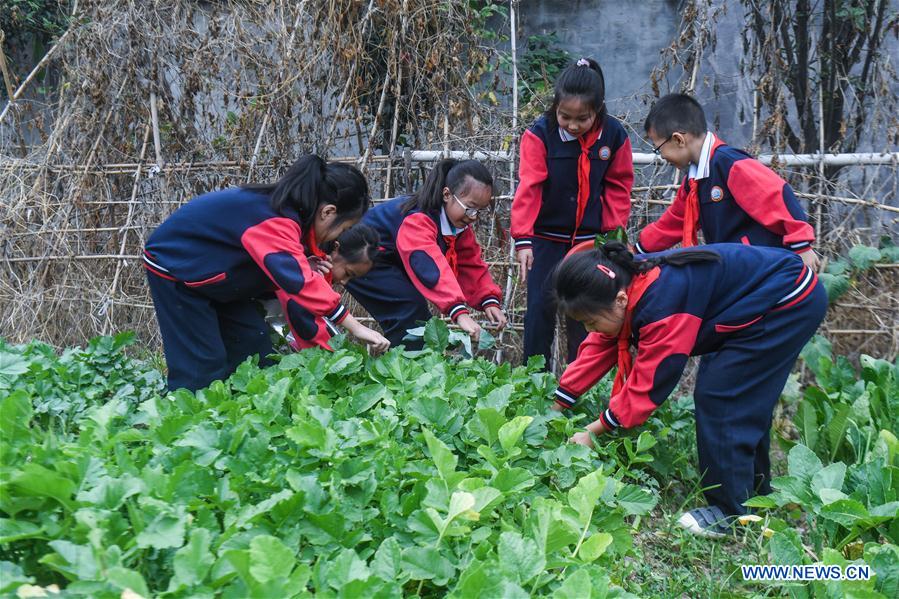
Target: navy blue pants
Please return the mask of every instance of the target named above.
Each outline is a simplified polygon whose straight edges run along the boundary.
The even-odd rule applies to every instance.
[[[207,387],[212,381],[225,379],[249,356],[258,355],[262,366],[272,364],[268,357],[273,351],[269,326],[265,321],[257,302],[253,299],[225,303],[217,302],[178,282],[167,280],[147,272],[148,281],[160,329],[168,371],[168,389],[173,390],[184,388],[193,391]]]
[[[694,394],[698,455],[703,487],[715,487],[705,492],[706,500],[730,515],[744,514],[747,510],[741,504],[753,495],[770,493],[770,431],[774,409],[801,349],[814,334],[824,317],[827,306],[827,297],[823,284],[818,283],[811,293],[800,303],[784,310],[771,312],[756,324],[728,336],[718,351],[704,356],[700,363]]]
[[[549,241],[535,237],[532,247],[534,257],[532,267],[527,279],[527,307],[524,323],[524,339],[523,360],[526,364],[529,357],[535,355],[544,355],[546,368],[550,368],[557,310],[551,278],[555,268],[572,246],[568,243]],[[575,359],[579,345],[586,338],[586,331],[581,323],[566,317],[567,345],[568,363]]]
[[[354,279],[345,286],[349,292],[379,324],[385,336],[390,342],[392,347],[402,344],[409,350],[419,350],[423,345],[423,341],[402,341],[408,329],[415,328],[432,317],[427,301],[422,294],[418,291],[402,268],[392,264],[377,264],[365,276]]]

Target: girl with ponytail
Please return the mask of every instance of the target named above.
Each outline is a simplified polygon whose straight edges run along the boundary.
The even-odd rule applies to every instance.
[[[769,433],[773,410],[802,347],[813,336],[826,311],[827,297],[815,274],[796,254],[781,249],[725,243],[634,257],[621,243],[615,242],[569,255],[556,270],[552,279],[557,301],[563,313],[583,323],[589,332],[575,359],[564,372],[555,395],[555,409],[569,409],[614,366],[618,367],[607,409],[570,441],[591,447],[594,435],[641,425],[675,388],[690,355],[703,355],[694,391],[699,468],[709,507],[699,507],[683,514],[678,522],[692,532],[706,536],[724,536],[737,515],[745,514],[744,502],[755,494],[770,493]]]
[[[274,291],[293,334],[295,350],[315,346],[327,347],[337,324],[378,352],[390,346],[382,335],[360,324],[341,304],[341,299],[324,277],[310,266],[307,255],[322,255],[319,245],[330,242],[361,219],[370,204],[367,184],[361,172],[349,165],[327,162],[314,154],[300,158],[277,182],[218,190],[193,199],[174,212],[147,240],[143,257],[166,356],[169,389],[200,389],[231,374],[248,356],[256,355],[264,366],[272,349],[268,325],[256,300]]]
[[[446,159],[434,166],[418,193],[392,199],[368,211],[363,222],[377,229],[380,240],[380,251],[368,275],[350,281],[345,287],[378,322],[392,345],[403,343],[411,349],[419,347],[421,342],[402,341],[408,329],[430,318],[429,302],[477,341],[481,328],[469,314],[469,306],[482,310],[497,329],[504,327],[507,321],[501,309],[501,292],[491,276],[472,228],[478,216],[487,210],[492,202],[493,180],[488,170],[478,161]]]
[[[511,227],[520,268],[520,278],[527,286],[527,308],[524,337],[524,360],[533,355],[543,355],[548,369],[555,327],[556,307],[553,302],[549,278],[553,270],[573,245],[619,227],[626,227],[630,211],[630,194],[634,177],[630,141],[622,125],[606,112],[604,76],[600,67],[593,59],[582,58],[562,71],[556,81],[552,106],[522,136],[520,144],[520,181],[512,204]],[[567,319],[568,361],[573,359],[577,348],[586,333],[576,321]]]

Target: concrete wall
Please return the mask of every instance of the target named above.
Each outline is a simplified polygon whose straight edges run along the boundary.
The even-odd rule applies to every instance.
[[[647,112],[646,98],[651,94],[650,73],[660,62],[660,52],[674,40],[680,24],[679,2],[670,0],[524,0],[520,6],[521,37],[526,40],[528,36],[555,32],[564,48],[575,57],[588,56],[599,61],[604,71],[607,87],[607,100],[611,113],[619,115],[627,114],[637,124]],[[729,142],[738,145],[746,142],[751,132],[751,95],[738,73],[738,60],[742,52],[740,34],[742,8],[734,6],[718,19],[718,48],[714,55],[703,63],[697,78],[697,94],[705,106],[710,123],[719,122],[722,134]],[[669,74],[670,86],[675,88],[682,71],[676,70]],[[746,109],[746,118],[740,119],[740,106]],[[663,81],[660,85],[663,94],[669,90]],[[712,88],[717,88],[717,100]]]

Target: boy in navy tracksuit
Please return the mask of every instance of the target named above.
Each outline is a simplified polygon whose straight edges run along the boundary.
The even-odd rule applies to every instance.
[[[492,200],[492,177],[483,165],[474,160],[460,161],[449,159],[439,162],[429,175],[422,189],[415,195],[396,198],[377,206],[366,214],[364,222],[378,230],[381,248],[373,269],[366,275],[348,283],[346,288],[378,322],[392,345],[402,343],[411,349],[420,347],[421,342],[403,341],[407,330],[430,318],[429,301],[477,341],[481,328],[471,317],[468,306],[482,310],[499,329],[505,326],[506,318],[501,309],[501,290],[492,279],[471,226],[480,212],[486,209]]]
[[[264,365],[272,349],[268,328],[256,299],[275,291],[294,336],[296,349],[315,346],[327,347],[336,324],[342,324],[350,333],[380,351],[389,347],[385,338],[357,322],[341,303],[340,297],[322,275],[311,268],[304,251],[335,238],[361,218],[368,206],[368,189],[364,177],[352,166],[325,162],[316,156],[307,156],[297,161],[277,183],[221,190],[198,197],[178,209],[146,240],[144,263],[161,333],[168,369],[168,388],[197,390],[218,379],[225,379],[246,357],[257,354]]]
[[[813,249],[814,232],[791,187],[773,171],[742,151],[728,146],[706,127],[704,112],[696,100],[684,94],[670,94],[660,99],[652,108],[644,124],[644,128],[655,147],[654,151],[676,167],[689,170],[680,187],[672,204],[659,219],[642,230],[635,245],[638,253],[661,251],[681,242],[685,248],[697,244],[697,231],[701,229],[706,243],[736,243],[784,248],[801,255],[804,263],[816,271],[820,263]]]
[[[549,280],[551,272],[573,245],[619,227],[626,227],[631,205],[630,194],[634,178],[630,140],[622,125],[606,113],[604,101],[604,80],[599,64],[589,59],[581,59],[561,73],[555,85],[555,94],[553,106],[523,134],[520,146],[520,181],[512,204],[511,225],[522,281],[527,283],[527,307],[524,336],[524,361],[533,355],[543,355],[549,368],[556,316]],[[568,359],[572,360],[586,333],[578,322],[567,319]]]
[[[560,265],[553,284],[562,310],[585,324],[590,333],[561,379],[555,396],[557,408],[568,408],[614,366],[619,366],[608,408],[586,430],[597,435],[619,427],[630,428],[643,423],[674,389],[690,355],[708,355],[699,370],[694,393],[698,453],[703,487],[714,487],[705,493],[711,507],[694,509],[681,516],[680,524],[695,533],[714,537],[725,533],[733,516],[745,513],[743,502],[756,493],[770,493],[769,433],[773,410],[800,350],[814,333],[826,313],[827,297],[814,272],[797,255],[781,249],[725,244],[646,255],[636,261],[621,243],[608,243],[600,250],[588,250],[573,254]],[[572,442],[591,445],[590,434],[586,431],[573,436]],[[635,359],[630,355],[630,346],[636,347]]]

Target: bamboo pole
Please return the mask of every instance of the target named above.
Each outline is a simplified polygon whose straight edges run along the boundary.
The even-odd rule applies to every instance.
[[[1,125],[7,113],[11,110],[15,103],[21,96],[30,82],[43,68],[52,56],[68,37],[72,30],[72,27],[63,34],[38,63],[10,97],[8,102],[0,114],[0,123]]]
[[[11,102],[16,90],[13,89],[13,77],[8,67],[5,54],[3,50],[3,46],[5,39],[5,32],[0,28],[0,71],[2,71],[8,99],[9,98]]]
[[[512,103],[511,126],[512,132],[509,151],[510,155],[509,166],[509,174],[510,194],[514,192],[516,179],[515,174],[515,149],[518,133],[518,75],[517,52],[517,8],[518,0],[511,0],[509,13],[512,71]],[[514,287],[513,273],[516,260],[515,244],[510,236],[509,243],[509,260],[512,267],[507,271],[505,290],[503,301],[503,310],[508,316]],[[501,363],[503,356],[502,346],[505,330],[499,334],[499,342],[500,348],[496,356],[496,363]],[[509,325],[516,324],[510,320]]]
[[[249,165],[246,182],[251,182],[254,169],[260,153],[263,139],[271,117],[272,109],[272,101],[269,101],[258,133]],[[276,86],[282,82],[285,65],[289,62],[292,57],[296,33],[305,10],[306,0],[303,0],[299,6],[298,11],[288,43],[284,58],[278,70]]]
[[[402,93],[402,82],[403,72],[401,60],[397,52],[396,61],[396,66],[397,74],[395,84],[393,121],[391,131],[391,140],[388,155],[390,159],[387,164],[387,168],[385,186],[385,195],[390,198],[392,194],[392,171],[394,155],[399,129],[400,100]],[[403,0],[401,23],[400,44],[405,39],[407,31],[408,19],[408,0]]]
[[[163,161],[161,147],[161,140],[159,124],[157,102],[157,97],[155,92],[150,92],[150,98],[151,120],[156,160],[156,168],[158,173],[162,168],[164,163]],[[136,169],[139,173],[141,166],[141,162],[139,159]],[[141,159],[144,159],[142,154]]]
[[[134,209],[134,202],[136,198],[139,187],[142,168],[141,166],[146,154],[148,144],[153,120],[151,116],[151,121],[145,128],[141,150],[137,169],[135,170],[131,196],[131,202],[129,206],[124,227],[119,232],[121,238],[119,248],[119,255],[124,253],[127,241],[129,228],[133,217]],[[115,296],[117,290],[122,267],[124,261],[117,261],[114,276],[108,294],[110,298]],[[112,331],[112,327],[114,322],[114,304],[112,304],[105,322],[103,334],[108,334]]]
[[[391,78],[391,74],[389,65],[385,77],[378,106],[368,138],[368,142],[365,150],[360,162],[360,170],[365,171],[371,154],[372,144],[373,140],[378,128],[378,124],[385,105],[387,92]],[[392,44],[391,49],[396,47]]]
[[[899,165],[899,152],[885,153],[808,154],[761,154],[757,158],[761,163],[778,167],[791,166],[819,166],[822,162],[827,166],[864,166]],[[445,158],[468,159],[509,162],[515,159],[513,152],[505,150],[499,151],[461,151],[448,149],[439,151],[427,150],[409,150],[409,158],[410,162],[434,162]],[[200,161],[167,163],[162,170],[173,171],[188,171],[205,168],[230,169],[241,170],[247,168],[249,162],[240,160],[228,161]],[[131,174],[138,165],[133,163],[110,163],[96,166],[94,171],[87,171],[93,174]],[[653,154],[634,153],[633,158],[633,166],[664,166],[664,161]],[[24,160],[8,160],[0,165],[0,170],[36,170],[45,166],[41,164],[23,164]],[[45,167],[52,171],[83,170],[84,164],[49,164]],[[388,155],[372,154],[366,159],[370,163],[380,162],[389,163],[393,158]],[[333,157],[329,161],[353,164],[359,161],[358,157]],[[277,166],[274,162],[258,164],[259,168]],[[444,136],[448,140],[448,128]],[[655,189],[662,186],[651,186]]]
[[[344,104],[349,91],[350,87],[355,80],[355,76],[358,65],[358,55],[355,55],[343,89],[339,98],[333,118],[325,139],[331,139],[336,128],[343,111]],[[374,4],[374,0],[370,0],[364,16],[362,28],[360,36],[360,41],[365,39],[371,19],[372,11]]]

